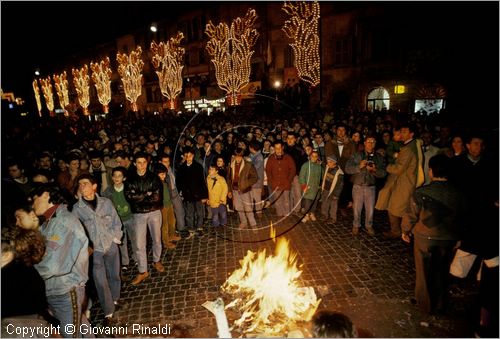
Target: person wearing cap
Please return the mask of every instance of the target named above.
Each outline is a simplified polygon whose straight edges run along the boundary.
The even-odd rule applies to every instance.
[[[352,234],[358,236],[361,223],[361,213],[364,205],[365,211],[365,227],[367,232],[371,237],[375,234],[373,227],[373,217],[376,198],[376,180],[385,177],[387,173],[385,169],[386,166],[384,157],[375,152],[376,139],[372,136],[366,136],[364,143],[364,150],[361,152],[356,152],[348,161],[346,165],[346,172],[352,176],[353,188],[352,187],[353,207],[353,214],[354,214]]]
[[[332,154],[327,157],[326,167],[321,186],[322,191],[321,202],[321,211],[322,219],[328,220],[329,217],[333,223],[337,222],[338,201],[342,191],[344,182],[343,179],[344,174],[341,168],[337,164],[337,158],[335,154]]]

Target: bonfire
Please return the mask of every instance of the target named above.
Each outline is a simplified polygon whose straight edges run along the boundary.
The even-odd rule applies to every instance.
[[[266,250],[262,249],[257,253],[248,251],[246,256],[240,261],[241,267],[233,272],[222,286],[222,290],[232,296],[233,300],[224,308],[228,309],[232,308],[241,314],[240,318],[236,320],[230,330],[236,330],[249,336],[269,337],[274,336],[285,336],[291,331],[299,328],[298,323],[310,321],[316,311],[321,300],[317,298],[313,288],[300,286],[299,278],[302,272],[297,266],[297,254],[291,252],[289,240],[281,236],[277,241],[274,255],[266,256]],[[274,241],[274,231],[271,226],[271,235]]]

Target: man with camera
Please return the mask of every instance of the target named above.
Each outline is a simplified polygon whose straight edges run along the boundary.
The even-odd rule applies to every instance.
[[[385,177],[387,173],[385,169],[386,166],[384,157],[375,152],[376,139],[372,136],[366,136],[364,143],[364,151],[354,153],[352,157],[346,162],[346,172],[352,175],[351,179],[353,183],[352,195],[353,199],[353,212],[354,216],[352,234],[359,235],[361,213],[364,205],[365,209],[365,227],[367,232],[371,237],[375,234],[373,227],[373,217],[376,198],[376,179]]]

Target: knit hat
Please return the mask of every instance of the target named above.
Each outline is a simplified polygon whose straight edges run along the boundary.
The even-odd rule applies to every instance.
[[[333,154],[328,156],[327,155],[327,160],[329,160],[337,162],[337,158],[335,154]]]

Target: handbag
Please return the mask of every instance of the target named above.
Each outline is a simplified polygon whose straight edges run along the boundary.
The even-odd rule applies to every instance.
[[[458,249],[455,254],[454,258],[450,266],[450,274],[456,277],[461,278],[465,278],[468,274],[474,263],[477,257],[477,255]]]

